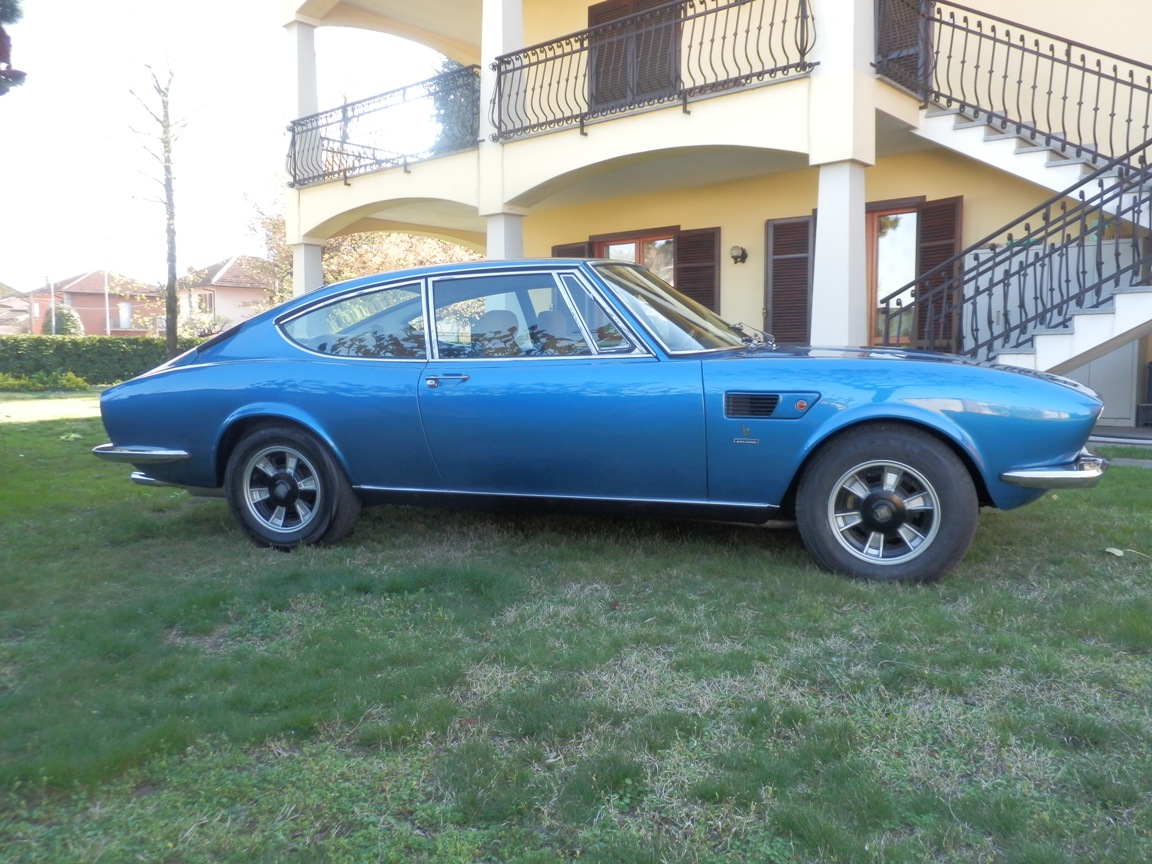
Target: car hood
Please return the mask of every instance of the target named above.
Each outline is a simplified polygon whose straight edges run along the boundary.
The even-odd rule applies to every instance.
[[[882,362],[904,362],[940,364],[987,369],[1030,377],[1060,385],[1094,399],[1100,401],[1098,394],[1082,383],[1053,373],[1005,364],[982,361],[951,354],[880,347],[855,347],[779,345],[773,346],[753,346],[741,353],[742,356],[779,357],[805,357],[815,360],[858,360]]]

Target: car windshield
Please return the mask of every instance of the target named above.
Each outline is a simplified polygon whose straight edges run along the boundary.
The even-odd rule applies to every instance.
[[[641,322],[646,325],[669,352],[685,352],[714,349],[740,347],[760,342],[759,333],[746,333],[741,325],[729,324],[698,302],[680,293],[645,268],[623,264],[598,264],[596,269],[613,289],[614,293]]]

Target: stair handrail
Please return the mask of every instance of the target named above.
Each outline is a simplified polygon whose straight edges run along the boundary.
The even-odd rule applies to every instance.
[[[917,95],[925,103],[957,109],[968,116],[1048,147],[1080,157],[1087,153],[1110,158],[1152,137],[1152,65],[946,0],[877,0],[877,73]],[[1117,128],[1117,119],[1122,118],[1123,131]]]
[[[1126,276],[1147,283],[1152,265],[1152,243],[1147,239],[1152,226],[1152,138],[1109,161],[1089,175],[882,298],[877,302],[877,330],[882,343],[986,358],[1000,351],[1025,346],[1039,328],[1064,328],[1075,312],[1099,307],[1111,297],[1104,291],[1110,281],[1118,289]],[[1111,249],[1112,261],[1104,261],[1104,248],[1099,242],[1110,220],[1113,227],[1126,224],[1131,232],[1126,249],[1118,243]],[[965,261],[974,256],[982,258],[975,267],[964,268]],[[1060,243],[1048,244],[1047,239],[1063,236]],[[980,285],[981,277],[989,277],[987,285]],[[1013,236],[1019,225],[1024,235]],[[1095,194],[1085,194],[1095,185]],[[1039,219],[1039,229],[1030,225]]]

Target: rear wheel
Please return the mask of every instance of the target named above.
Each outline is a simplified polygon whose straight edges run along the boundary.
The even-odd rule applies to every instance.
[[[972,542],[978,517],[978,502],[973,482],[964,465],[948,447],[929,434],[906,426],[882,424],[843,434],[824,445],[804,472],[797,493],[797,523],[812,558],[827,569],[867,579],[921,582],[935,580],[959,563]]]
[[[303,545],[335,542],[348,534],[359,515],[360,504],[342,470],[325,446],[308,433],[290,426],[266,426],[248,433],[231,454],[226,470],[225,487],[230,510],[236,521],[257,545],[288,549]]]

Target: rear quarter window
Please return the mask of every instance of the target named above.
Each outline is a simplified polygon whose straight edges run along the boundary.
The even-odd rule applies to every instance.
[[[418,283],[366,291],[308,311],[283,323],[280,328],[289,340],[311,351],[336,356],[374,358],[424,358],[426,354],[426,340],[420,288]]]

